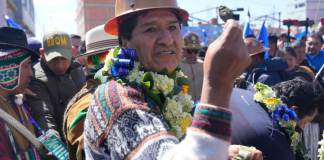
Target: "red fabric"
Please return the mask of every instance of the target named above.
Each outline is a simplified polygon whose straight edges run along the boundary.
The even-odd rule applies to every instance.
[[[11,154],[13,154],[11,150],[10,142],[8,138],[4,124],[4,122],[0,120],[0,160],[11,160],[15,158],[11,156],[13,155]]]

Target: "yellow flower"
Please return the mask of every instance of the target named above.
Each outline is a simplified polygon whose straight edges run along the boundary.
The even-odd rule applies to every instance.
[[[274,106],[280,103],[281,103],[280,99],[276,98],[266,98],[268,99],[264,99],[263,102],[264,103],[268,106]]]
[[[181,130],[183,133],[186,133],[186,129],[190,126],[192,121],[192,117],[188,114],[184,114],[184,117],[180,120],[180,124]]]
[[[188,94],[189,90],[189,86],[187,85],[182,85],[182,92],[186,94]]]

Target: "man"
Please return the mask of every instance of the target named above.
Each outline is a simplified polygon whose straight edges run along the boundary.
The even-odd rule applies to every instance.
[[[234,115],[232,123],[232,128],[233,132],[232,141],[234,144],[238,144],[250,146],[254,146],[260,150],[264,154],[264,159],[271,160],[286,160],[301,159],[297,157],[302,155],[300,154],[307,154],[307,152],[303,153],[297,152],[293,153],[294,148],[297,145],[292,143],[293,140],[288,130],[272,118],[272,114],[269,109],[262,104],[262,105],[255,103],[255,99],[252,92],[237,89],[233,91],[232,99],[236,99],[232,103],[231,107]],[[294,130],[301,132],[305,125],[312,121],[317,113],[317,111],[323,104],[324,97],[319,93],[317,88],[310,82],[298,79],[294,79],[288,81],[282,82],[272,87],[273,91],[276,93],[276,97],[281,99],[289,108],[293,108],[298,117]],[[297,147],[301,150],[302,146]]]
[[[324,63],[324,51],[322,50],[321,49],[323,42],[323,40],[321,36],[317,34],[313,34],[308,37],[306,43],[306,59],[310,67],[316,72],[318,72],[320,68],[321,68]]]
[[[252,62],[250,66],[246,69],[246,72],[244,76],[243,76],[248,83],[252,83],[254,84],[257,82],[261,82],[271,86],[275,84],[283,81],[287,79],[285,72],[286,68],[288,67],[287,62],[279,57],[276,57],[269,60],[265,61],[263,57],[264,53],[268,50],[268,48],[264,48],[263,44],[254,38],[246,38],[244,39],[245,45],[246,45],[251,58],[252,58]],[[245,88],[247,87],[243,87],[241,88]]]
[[[184,38],[184,44],[183,53],[184,59],[181,64],[180,62],[180,67],[184,73],[184,74],[188,76],[191,81],[190,82],[190,87],[189,92],[191,96],[192,96],[194,101],[199,101],[200,99],[202,85],[203,79],[203,63],[204,62],[199,59],[198,60],[198,55],[199,51],[201,48],[199,37],[197,34],[192,32],[193,33],[188,33]]]
[[[43,39],[43,48],[40,49],[41,57],[41,61],[34,66],[35,73],[35,77],[30,84],[29,88],[37,95],[35,96],[28,96],[27,98],[37,122],[46,130],[49,129],[53,129],[61,133],[62,129],[63,116],[66,106],[69,101],[81,88],[85,81],[85,76],[83,71],[79,64],[72,61],[71,48],[71,43],[69,35],[63,32],[54,31],[45,35]]]
[[[36,126],[31,123],[31,118],[26,107],[28,107],[22,99],[21,94],[26,92],[26,89],[32,78],[32,68],[31,55],[36,54],[31,50],[27,48],[27,39],[25,34],[22,30],[5,27],[1,27],[0,30],[0,109],[6,112],[18,121],[36,136],[37,134]],[[13,127],[0,118],[0,160],[21,159],[31,159],[33,160],[40,159],[40,155],[34,146],[21,134]]]
[[[71,100],[68,105],[64,114],[63,132],[68,146],[69,154],[70,159],[76,159],[80,160],[84,159],[83,142],[83,127],[85,116],[86,111],[90,104],[91,99],[94,91],[100,83],[100,79],[95,80],[94,77],[96,72],[103,67],[106,56],[111,48],[118,46],[118,40],[116,36],[108,35],[104,30],[104,26],[100,25],[90,30],[86,34],[86,53],[79,55],[85,59],[86,59],[87,75],[87,82],[83,87]]]
[[[278,41],[278,37],[275,35],[271,35],[268,37],[269,43],[269,50],[268,52],[270,56],[270,58],[277,57],[283,57],[283,52],[280,50],[279,49],[277,45]]]
[[[191,127],[187,129],[186,137],[181,142],[173,135],[169,133],[169,127],[157,107],[164,107],[157,105],[157,101],[150,98],[150,93],[145,92],[144,85],[155,85],[151,83],[146,83],[137,87],[133,85],[129,85],[122,83],[120,78],[118,83],[118,76],[127,72],[121,69],[106,83],[99,86],[95,93],[86,117],[84,135],[86,159],[187,159],[228,159],[227,150],[229,145],[230,133],[229,127],[230,115],[227,109],[234,79],[249,65],[250,60],[242,38],[242,33],[237,22],[230,20],[226,23],[222,36],[209,46],[204,63],[204,78],[200,103],[196,110]],[[167,79],[167,75],[161,76],[162,72],[172,74],[176,69],[181,60],[182,55],[182,39],[180,29],[180,24],[188,19],[189,14],[184,10],[178,7],[176,0],[165,1],[161,0],[150,1],[144,0],[125,1],[116,0],[116,16],[105,24],[105,31],[114,35],[118,35],[120,46],[127,50],[127,55],[134,57],[132,48],[136,50],[138,61],[143,67],[143,72],[160,72],[160,76]],[[200,110],[204,108],[209,111],[221,113],[226,119],[205,114]],[[115,58],[114,63],[121,65]],[[115,69],[111,68],[110,72],[115,73]],[[122,62],[130,62],[128,58]]]

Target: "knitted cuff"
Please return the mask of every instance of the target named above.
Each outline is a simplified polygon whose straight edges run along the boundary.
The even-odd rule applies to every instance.
[[[231,136],[231,111],[225,108],[207,104],[200,104],[196,107],[195,111],[191,126],[192,127],[207,133],[213,136],[216,136],[225,140],[230,140]]]

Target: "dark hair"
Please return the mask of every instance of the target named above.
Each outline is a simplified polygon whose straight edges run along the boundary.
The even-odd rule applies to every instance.
[[[324,43],[323,40],[322,36],[320,34],[314,33],[316,34],[312,34],[307,38],[314,38],[320,41],[321,45],[322,44]]]
[[[324,99],[323,95],[321,95],[320,91],[315,87],[313,83],[302,80],[302,79],[297,78],[292,80],[282,82],[274,86],[273,85],[273,89],[281,100],[290,107],[295,106],[298,108],[296,110],[297,112],[299,120],[307,115],[312,115],[315,111],[317,109],[322,105],[324,104]]]
[[[134,29],[137,24],[137,22],[139,15],[145,15],[149,10],[144,10],[146,11],[141,11],[137,13],[127,16],[126,16],[119,21],[118,24],[118,37],[119,45],[122,46],[122,40],[123,38],[129,40],[132,38],[131,36]],[[179,15],[176,11],[172,11],[175,15],[177,19],[179,22],[180,28],[181,26],[182,21]]]
[[[284,51],[285,56],[287,54],[292,56],[296,58],[297,58],[297,55],[295,50],[291,47],[286,47],[285,46]]]
[[[75,34],[71,34],[70,37],[73,38],[77,39],[81,39],[81,36]]]
[[[272,43],[277,44],[278,38],[276,35],[271,35],[268,37],[269,43]]]

